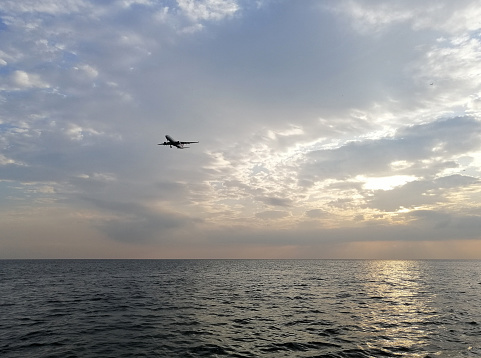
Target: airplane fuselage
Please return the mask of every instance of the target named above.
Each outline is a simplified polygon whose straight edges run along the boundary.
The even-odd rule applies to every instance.
[[[170,145],[170,147],[171,149],[173,145],[174,146],[180,149],[183,149],[184,146],[180,142],[173,139],[170,135],[167,135],[165,136],[168,141]]]

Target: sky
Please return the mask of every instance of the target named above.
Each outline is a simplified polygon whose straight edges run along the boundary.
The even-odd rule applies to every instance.
[[[311,1],[263,0],[3,0],[0,9],[0,258],[270,258],[481,259],[481,1],[410,1],[333,0]],[[167,133],[179,141],[200,141],[183,150],[161,146]]]

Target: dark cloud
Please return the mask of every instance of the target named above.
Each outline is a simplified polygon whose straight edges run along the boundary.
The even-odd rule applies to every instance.
[[[325,211],[321,209],[312,209],[305,212],[306,217],[315,219],[320,218],[322,218],[328,216],[328,213]]]
[[[191,217],[177,213],[155,210],[145,207],[133,202],[107,201],[88,197],[87,201],[93,204],[100,209],[106,214],[107,218],[103,219],[96,219],[94,225],[112,239],[116,241],[135,244],[138,243],[144,244],[149,243],[163,243],[171,241],[174,229],[180,229],[191,228],[196,224],[201,223],[200,219]]]
[[[383,211],[396,211],[402,208],[412,208],[427,205],[440,204],[449,201],[448,195],[453,192],[465,189],[478,189],[480,186],[480,181],[474,178],[457,175],[453,175],[432,180],[417,180],[391,190],[377,190],[368,198],[367,202],[370,207]]]
[[[256,217],[260,219],[267,220],[274,220],[283,218],[289,216],[289,213],[284,211],[271,210],[269,211],[265,211],[257,213],[256,212]]]
[[[431,235],[431,239],[440,240],[450,239],[454,237],[458,238],[473,239],[479,239],[479,235],[481,228],[481,215],[461,215],[442,211],[430,210],[419,210],[410,212],[407,216],[415,219],[415,226],[422,228]]]
[[[372,140],[351,142],[334,149],[319,150],[309,153],[306,162],[301,166],[300,179],[306,181],[332,179],[344,180],[353,178],[358,175],[375,176],[385,176],[392,175],[394,171],[392,167],[393,162],[405,161],[409,164],[406,169],[397,171],[396,174],[413,175],[434,175],[444,168],[453,166],[452,158],[470,151],[479,150],[481,143],[479,134],[481,130],[481,123],[470,117],[456,117],[431,123],[409,127],[398,130],[393,138],[384,138]],[[428,164],[419,165],[421,161],[432,161]]]
[[[260,197],[256,199],[268,205],[273,206],[288,207],[292,205],[292,200],[288,199],[289,198],[269,197]]]

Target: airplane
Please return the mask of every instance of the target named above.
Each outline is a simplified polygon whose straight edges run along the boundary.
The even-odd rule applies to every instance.
[[[171,149],[173,145],[179,149],[191,148],[189,147],[184,146],[185,144],[200,143],[197,141],[176,141],[169,135],[164,136],[166,137],[167,141],[162,143],[157,144],[160,145],[169,145]]]

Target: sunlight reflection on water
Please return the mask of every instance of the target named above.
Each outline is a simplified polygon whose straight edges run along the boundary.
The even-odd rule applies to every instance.
[[[430,298],[426,297],[426,293],[423,289],[420,276],[420,261],[369,261],[366,265],[364,284],[365,293],[372,299],[370,306],[368,323],[366,329],[373,329],[373,325],[384,332],[379,335],[371,335],[366,344],[370,347],[388,347],[392,350],[396,350],[396,347],[412,351],[424,345],[427,333],[423,326],[426,320],[432,318],[432,311],[429,307]]]

